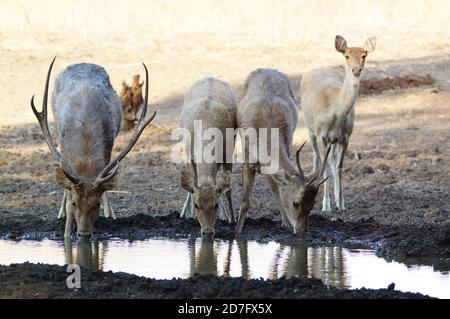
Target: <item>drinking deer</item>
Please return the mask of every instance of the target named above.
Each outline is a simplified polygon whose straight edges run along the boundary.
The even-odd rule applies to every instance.
[[[360,77],[363,70],[368,53],[375,50],[376,38],[372,37],[366,40],[364,47],[348,47],[345,39],[338,35],[335,39],[335,49],[345,57],[345,70],[344,74],[336,70],[330,69],[322,69],[309,72],[304,75],[301,82],[301,106],[305,122],[314,151],[314,168],[318,167],[327,150],[328,146],[332,145],[330,161],[331,172],[333,176],[336,207],[341,211],[346,210],[342,190],[342,181],[344,156],[353,130],[354,116],[354,107],[359,91]],[[328,182],[324,183],[324,192],[322,206],[322,211],[331,211]],[[328,168],[323,176],[328,177]]]
[[[145,128],[155,118],[156,112],[150,117],[146,119],[146,102],[137,127],[129,142],[114,159],[110,160],[114,142],[119,131],[121,120],[121,104],[110,83],[109,76],[101,66],[86,63],[70,65],[58,77],[55,83],[52,101],[52,108],[57,128],[57,133],[60,145],[59,152],[49,132],[47,116],[47,106],[49,81],[55,58],[51,63],[47,75],[42,106],[42,111],[38,112],[34,104],[34,94],[31,100],[31,107],[39,123],[47,144],[58,164],[55,170],[56,182],[65,190],[58,218],[66,216],[65,237],[70,237],[73,216],[75,216],[77,228],[77,236],[82,237],[90,237],[99,212],[99,200],[103,200],[105,217],[109,216],[115,218],[114,213],[105,192],[115,187],[117,180],[117,174],[120,162],[132,148]],[[146,78],[146,86],[145,101],[148,102],[148,71],[144,63]]]
[[[206,78],[195,82],[185,96],[180,121],[180,127],[186,129],[190,132],[191,140],[185,144],[188,162],[187,167],[182,169],[180,179],[180,186],[189,193],[183,208],[181,216],[194,217],[194,210],[201,227],[202,236],[213,236],[215,222],[218,211],[221,217],[227,217],[230,222],[234,221],[234,217],[231,194],[232,157],[234,149],[234,130],[236,126],[236,118],[237,100],[231,88],[225,82],[212,78]],[[218,154],[210,163],[203,158],[199,158],[195,151],[196,143],[201,143],[202,149],[210,143],[203,138],[204,132],[211,128],[218,130],[222,137],[214,136],[215,152],[222,151],[223,158]],[[230,208],[229,215],[220,197],[224,191]],[[223,180],[216,181],[217,173],[223,166]],[[226,133],[226,128],[233,129],[233,136],[229,137]],[[202,124],[198,132],[195,128],[196,122]],[[227,161],[231,154],[231,160]],[[227,145],[233,146],[228,149]]]
[[[285,75],[274,69],[257,69],[248,76],[245,86],[246,92],[244,97],[238,106],[237,118],[239,130],[256,129],[258,142],[262,139],[268,144],[278,143],[279,147],[277,158],[279,165],[279,170],[274,174],[266,174],[266,178],[275,197],[279,199],[281,206],[281,218],[284,226],[292,226],[294,233],[308,230],[308,216],[314,205],[316,196],[320,186],[325,181],[321,179],[323,172],[323,166],[320,171],[316,171],[312,174],[306,177],[301,167],[299,157],[304,143],[296,153],[297,169],[293,166],[289,158],[294,131],[297,124],[298,113],[288,79]],[[244,222],[250,208],[250,194],[254,183],[256,172],[261,172],[262,163],[259,158],[255,159],[249,151],[249,141],[241,138],[244,156],[243,173],[243,193],[236,233],[239,234],[242,230]],[[271,141],[271,130],[278,130],[278,141]],[[267,137],[260,134],[261,129],[267,129]]]

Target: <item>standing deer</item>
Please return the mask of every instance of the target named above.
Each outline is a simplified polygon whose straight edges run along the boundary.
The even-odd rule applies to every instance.
[[[133,78],[131,88],[132,98],[132,102],[137,112],[142,109],[144,102],[143,96],[142,93],[142,87],[144,83],[145,82],[140,82],[140,76],[141,75],[137,74],[133,76]]]
[[[135,127],[138,117],[138,113],[142,111],[144,101],[142,93],[142,87],[145,82],[140,82],[140,75],[138,74],[133,76],[132,84],[130,87],[124,80],[122,83],[122,90],[120,94],[120,98],[122,105],[122,121],[121,128],[123,131],[127,131],[131,130]]]
[[[131,87],[127,85],[127,84],[124,80],[122,83],[122,89],[120,95],[120,99],[122,106],[122,118],[121,129],[124,131],[128,131],[132,130],[135,126],[137,120],[136,109],[133,104],[132,99],[132,92]]]
[[[323,171],[323,166],[320,172],[316,170],[312,175],[305,176],[302,170],[299,158],[302,147],[296,153],[297,168],[294,167],[289,159],[293,137],[298,115],[297,110],[287,77],[279,71],[271,69],[259,69],[249,74],[245,85],[246,93],[238,107],[237,117],[239,130],[244,129],[256,129],[258,140],[267,140],[267,144],[275,143],[279,144],[278,156],[279,170],[276,174],[265,174],[275,197],[280,200],[282,221],[284,226],[292,226],[294,232],[308,230],[308,216],[314,205],[316,196],[320,186],[324,182],[321,178]],[[249,149],[249,142],[241,137],[245,162],[243,166],[243,192],[238,223],[236,227],[237,235],[241,232],[246,217],[250,208],[250,194],[253,187],[256,172],[260,172],[262,163],[258,160],[251,160]],[[271,132],[274,129],[278,130],[278,141],[271,141]],[[267,138],[260,135],[261,129],[268,129]]]
[[[221,217],[226,216],[230,222],[234,220],[231,189],[232,163],[226,159],[233,155],[234,147],[230,150],[226,145],[234,145],[234,133],[231,142],[226,133],[227,128],[236,129],[236,119],[237,101],[231,88],[225,82],[212,78],[206,78],[195,82],[185,96],[182,113],[180,119],[180,127],[189,130],[191,139],[184,147],[188,155],[187,168],[182,168],[180,179],[180,186],[189,193],[183,208],[181,216],[194,217],[194,206],[196,216],[200,224],[202,236],[212,237],[214,231],[214,226],[218,211]],[[205,131],[211,128],[216,129],[222,134],[222,140],[215,136],[214,140],[216,151],[222,150],[223,157],[210,162],[196,156],[195,147],[199,147],[194,143],[202,143],[202,150],[209,142],[202,138]],[[229,216],[221,199],[222,192],[225,192],[231,212]],[[223,167],[223,180],[217,181],[216,177],[220,167]],[[201,123],[201,131],[196,133],[195,122]],[[194,137],[197,133],[199,138]]]
[[[344,74],[336,70],[328,69],[322,69],[309,72],[304,75],[301,82],[301,106],[311,142],[314,150],[314,168],[318,167],[326,152],[328,147],[332,145],[330,164],[334,182],[334,191],[336,206],[341,211],[346,210],[342,190],[342,180],[344,156],[353,130],[354,114],[354,107],[359,91],[360,78],[368,53],[375,50],[376,42],[376,37],[367,39],[363,48],[357,47],[348,47],[345,39],[338,35],[335,40],[335,49],[345,56],[345,70]],[[322,211],[331,211],[328,182],[325,182],[322,206]],[[328,169],[323,176],[328,177]]]
[[[99,213],[100,198],[102,198],[105,217],[116,217],[105,192],[112,189],[116,186],[118,168],[120,162],[132,148],[147,125],[153,120],[156,113],[146,120],[146,102],[138,124],[128,144],[114,159],[110,160],[115,138],[119,132],[121,120],[121,104],[110,83],[109,76],[102,67],[92,64],[77,64],[67,67],[57,78],[52,100],[52,108],[56,124],[61,151],[56,148],[49,131],[47,116],[47,105],[49,81],[55,58],[50,65],[47,75],[43,99],[42,111],[38,112],[34,104],[34,95],[31,100],[31,107],[39,123],[47,144],[59,165],[55,168],[55,175],[58,185],[65,189],[58,219],[66,215],[65,237],[70,237],[73,215],[76,220],[78,237],[91,237],[94,225]],[[148,102],[148,72],[144,63],[146,78],[146,88],[145,101]]]

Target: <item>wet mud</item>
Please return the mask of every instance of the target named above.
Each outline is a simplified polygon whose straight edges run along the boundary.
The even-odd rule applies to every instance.
[[[354,290],[342,289],[324,285],[320,279],[306,278],[302,277],[297,278],[270,280],[247,280],[240,278],[219,277],[211,275],[195,275],[188,279],[155,280],[123,273],[104,272],[85,268],[81,268],[82,280],[81,289],[67,289],[66,284],[67,273],[65,267],[50,265],[23,263],[25,264],[14,264],[8,267],[0,266],[0,298],[142,298],[181,298],[185,299],[200,298],[270,298],[279,299],[302,298],[336,298],[355,299],[378,298],[426,298],[428,297],[417,293],[408,293],[396,291],[394,285],[390,285],[385,289],[367,289],[363,288]]]

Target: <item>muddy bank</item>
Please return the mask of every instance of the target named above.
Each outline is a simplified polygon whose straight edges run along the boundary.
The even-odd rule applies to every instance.
[[[245,239],[263,242],[274,241],[287,245],[302,244],[328,244],[341,245],[353,243],[361,243],[370,247],[376,248],[377,255],[394,260],[403,260],[407,258],[432,257],[450,258],[450,228],[445,226],[391,226],[379,224],[370,218],[351,222],[345,222],[340,219],[331,220],[319,215],[312,215],[310,219],[310,234],[294,234],[289,230],[281,226],[282,223],[265,218],[255,219],[248,219],[240,236]],[[181,219],[175,212],[166,216],[157,217],[141,214],[115,220],[100,217],[97,221],[95,235],[96,239],[120,238],[136,240],[159,236],[173,238],[196,236],[200,235],[198,222],[192,219]],[[56,219],[43,220],[31,215],[22,215],[13,220],[0,221],[0,237],[10,239],[63,239],[64,222]],[[230,239],[234,238],[234,227],[223,221],[217,221],[215,238]],[[29,233],[30,228],[35,231]]]
[[[212,275],[197,275],[188,279],[156,280],[123,273],[104,272],[82,268],[81,273],[81,289],[75,290],[66,288],[66,279],[68,275],[66,267],[27,263],[8,266],[0,266],[0,298],[184,298],[270,298],[281,299],[298,298],[345,298],[349,299],[374,298],[428,298],[422,294],[396,291],[391,285],[386,289],[379,289],[375,290],[362,288],[353,290],[341,289],[324,285],[320,279],[302,278],[296,278],[272,280],[247,280],[240,278],[217,277]]]

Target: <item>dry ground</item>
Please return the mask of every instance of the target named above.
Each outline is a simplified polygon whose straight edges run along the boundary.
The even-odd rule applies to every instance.
[[[356,127],[352,137],[345,165],[345,191],[348,211],[339,217],[346,219],[356,219],[372,216],[377,222],[398,224],[449,223],[450,202],[447,197],[450,181],[449,163],[450,159],[450,117],[449,98],[450,58],[447,54],[433,57],[403,61],[373,62],[368,65],[368,79],[415,74],[432,76],[435,82],[431,85],[402,89],[392,89],[376,95],[362,96],[357,103]],[[182,95],[173,95],[152,106],[158,110],[157,122],[162,128],[151,127],[145,131],[140,141],[122,164],[119,191],[128,192],[114,194],[112,198],[119,217],[140,213],[163,214],[180,210],[185,195],[178,185],[178,166],[170,162],[170,152],[174,143],[170,137],[171,129],[176,127],[177,117],[182,101]],[[45,218],[55,218],[62,192],[54,182],[52,173],[53,161],[36,123],[2,125],[0,129],[0,146],[2,155],[0,161],[0,214],[2,218],[10,218],[22,214],[36,213]],[[253,195],[251,216],[268,216],[278,218],[278,209],[275,200],[264,200],[270,193],[262,177],[258,179]],[[237,165],[234,181],[235,204],[239,202],[240,184],[239,165]],[[301,120],[295,136],[295,143],[297,147],[307,136]],[[302,159],[307,170],[311,170],[312,152],[308,144]],[[32,117],[28,105],[11,104],[17,114],[23,112]],[[120,150],[130,137],[125,134],[118,137],[115,150]],[[294,74],[290,76],[297,93],[300,74]],[[238,93],[242,93],[243,80],[232,83]],[[319,200],[314,211],[319,214],[321,204]],[[45,62],[43,66],[39,78],[45,73]],[[359,154],[362,159],[355,159],[354,152]]]
[[[248,73],[258,67],[274,67],[289,75],[294,92],[298,93],[301,73],[318,67],[342,65],[343,59],[333,48],[334,35],[338,32],[348,37],[350,45],[362,45],[365,37],[378,35],[378,49],[368,58],[366,79],[377,87],[381,83],[396,84],[386,78],[400,76],[431,76],[434,84],[403,89],[395,88],[372,95],[362,95],[356,106],[356,124],[345,165],[344,187],[348,211],[338,216],[346,221],[370,217],[379,223],[404,225],[449,224],[450,201],[448,197],[450,182],[450,35],[444,13],[450,4],[445,1],[400,2],[366,0],[350,6],[348,2],[288,2],[281,4],[269,2],[259,5],[252,0],[234,8],[233,3],[214,3],[206,7],[200,1],[190,1],[181,8],[173,4],[149,6],[140,1],[103,7],[105,3],[77,5],[52,1],[38,10],[39,2],[5,1],[0,28],[0,106],[0,218],[11,221],[22,215],[32,214],[44,219],[54,219],[63,193],[53,181],[52,167],[54,163],[29,106],[29,98],[35,93],[40,101],[46,71],[52,56],[58,55],[54,76],[69,64],[82,61],[102,64],[109,72],[113,85],[118,89],[121,81],[143,70],[139,63],[145,60],[151,71],[151,107],[159,110],[155,122],[163,128],[149,127],[121,166],[121,182],[118,190],[127,193],[112,194],[112,201],[119,217],[140,213],[161,215],[180,210],[185,197],[178,185],[178,167],[170,161],[170,130],[176,126],[184,92],[196,80],[205,76],[215,76],[229,82],[241,97],[243,83]],[[258,177],[252,200],[251,218],[265,216],[278,219],[278,207],[263,179]],[[233,183],[235,206],[239,203],[241,186],[238,164]],[[301,118],[295,136],[295,146],[300,145],[307,135]],[[304,166],[310,171],[312,158],[311,147],[307,145],[303,158]],[[120,150],[130,137],[122,135],[117,138],[115,151]],[[372,16],[348,15],[352,9],[371,12]],[[313,213],[321,214],[319,199]],[[133,6],[143,8],[133,16]],[[355,151],[361,156],[355,160]]]

